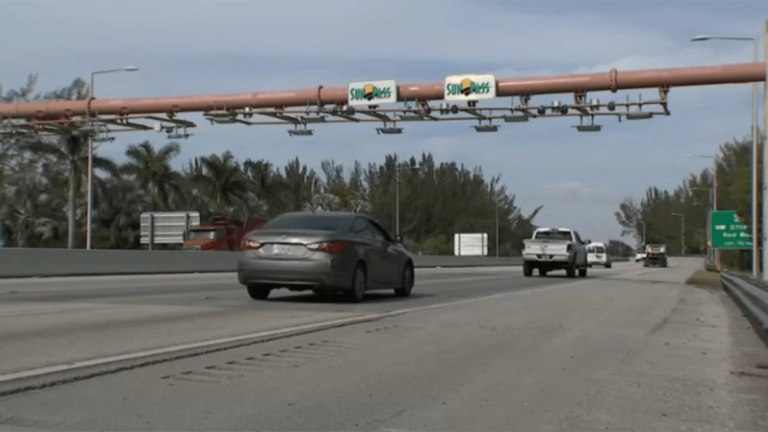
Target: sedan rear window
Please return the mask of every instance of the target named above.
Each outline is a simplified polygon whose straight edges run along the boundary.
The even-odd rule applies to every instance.
[[[266,224],[262,229],[301,229],[310,230],[333,231],[337,231],[345,219],[337,216],[321,215],[314,215],[285,215],[277,217]]]

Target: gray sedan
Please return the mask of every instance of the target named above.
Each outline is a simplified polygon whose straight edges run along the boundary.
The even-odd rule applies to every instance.
[[[363,300],[366,291],[392,288],[397,296],[406,297],[410,295],[414,282],[414,267],[411,257],[402,245],[402,239],[393,237],[376,221],[364,215],[344,212],[295,212],[284,214],[272,220],[260,229],[247,233],[242,242],[243,254],[238,263],[238,278],[240,283],[246,286],[250,297],[257,300],[267,299],[272,289],[285,287],[292,291],[311,290],[317,294],[333,292],[344,292],[354,301],[359,302]]]

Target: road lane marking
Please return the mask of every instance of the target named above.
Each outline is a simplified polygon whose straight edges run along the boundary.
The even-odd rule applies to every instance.
[[[86,360],[10,373],[0,375],[0,383],[5,383],[17,380],[32,378],[54,373],[65,372],[90,367],[106,365],[160,355],[167,355],[192,350],[200,350],[228,344],[235,344],[250,341],[257,343],[262,339],[267,338],[273,340],[277,338],[286,337],[379,320],[405,314],[455,306],[537,291],[562,288],[594,282],[600,279],[586,279],[579,281],[511,291],[474,298],[403,309],[387,312],[371,314],[279,329],[259,332],[243,335],[191,343],[131,353]],[[225,349],[237,348],[236,345]],[[190,352],[189,356],[198,355]]]

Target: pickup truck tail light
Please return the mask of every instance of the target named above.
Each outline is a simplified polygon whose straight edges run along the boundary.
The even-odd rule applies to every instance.
[[[332,241],[328,242],[324,242],[305,245],[310,250],[318,252],[335,253],[340,253],[346,251],[348,243],[344,241]]]
[[[254,250],[258,249],[262,247],[262,244],[251,240],[246,239],[242,239],[241,242],[240,248],[243,250]]]
[[[569,253],[573,252],[572,251],[572,244],[568,244],[566,248],[566,252]]]

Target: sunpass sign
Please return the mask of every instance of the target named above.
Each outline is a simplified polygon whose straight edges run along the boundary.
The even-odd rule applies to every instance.
[[[369,105],[391,103],[397,102],[397,88],[395,80],[379,80],[375,81],[371,81],[353,82],[348,85],[348,105]]]
[[[470,101],[486,99],[492,99],[496,97],[496,79],[494,74],[472,75],[463,74],[465,75],[450,75],[445,78],[444,87],[444,100],[449,101]]]

